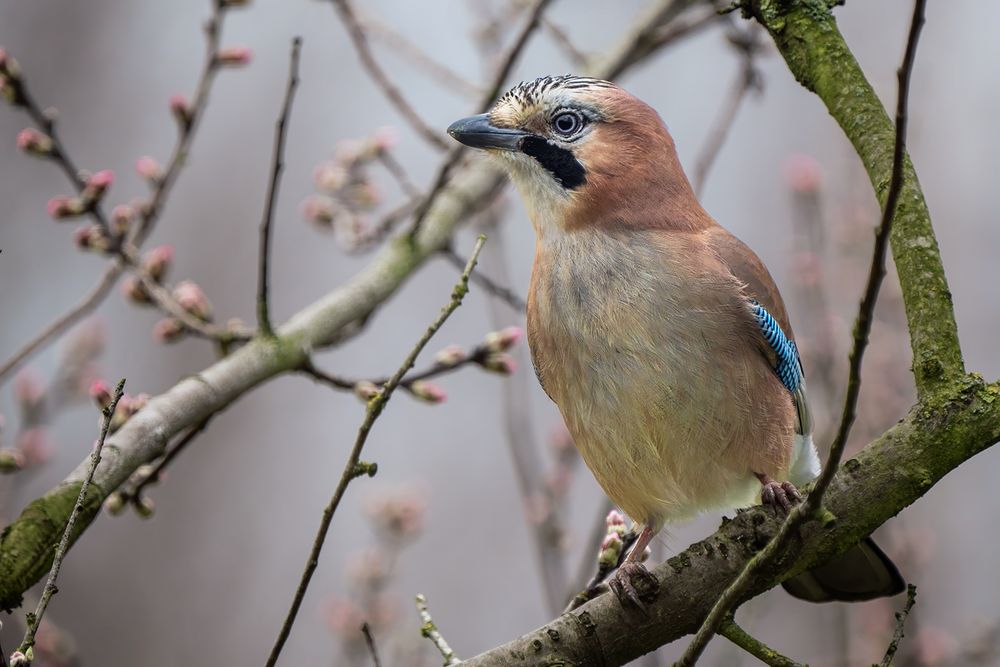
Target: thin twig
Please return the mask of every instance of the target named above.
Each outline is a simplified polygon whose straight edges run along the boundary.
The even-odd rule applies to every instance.
[[[280,179],[284,166],[284,151],[288,121],[295,93],[299,80],[299,62],[302,41],[301,37],[295,37],[292,41],[289,74],[283,106],[275,128],[275,139],[271,174],[263,217],[260,229],[259,276],[257,304],[258,326],[262,335],[272,337],[273,331],[269,311],[269,266],[271,231],[275,205],[280,185]]]
[[[17,368],[26,360],[34,354],[44,348],[48,343],[57,338],[82,318],[96,308],[103,300],[111,290],[122,273],[122,267],[120,263],[114,262],[108,264],[100,278],[91,290],[82,299],[23,346],[13,355],[0,366],[0,383],[10,373]]]
[[[903,62],[897,73],[899,84],[892,175],[880,225],[877,231],[870,270],[854,331],[847,388],[841,422],[825,465],[816,483],[804,502],[793,508],[771,541],[749,561],[744,569],[723,593],[708,614],[691,643],[674,666],[681,667],[693,666],[725,617],[744,593],[753,574],[777,557],[786,540],[805,520],[814,516],[822,506],[822,499],[837,470],[856,415],[857,400],[860,391],[862,362],[873,321],[873,314],[880,286],[885,273],[885,256],[897,202],[903,183],[909,85],[920,32],[924,22],[924,11],[926,0],[915,0],[913,15]]]
[[[383,150],[378,153],[378,159],[397,182],[402,190],[411,200],[415,200],[419,199],[421,195],[421,191],[413,182],[408,175],[403,167],[389,150]]]
[[[77,518],[84,509],[88,491],[96,469],[101,460],[101,453],[110,428],[112,417],[124,391],[125,379],[123,378],[117,385],[110,404],[103,409],[103,422],[99,437],[93,450],[87,474],[83,481],[75,504],[69,516],[60,541],[54,553],[52,564],[48,578],[34,613],[27,615],[25,634],[18,651],[27,655],[34,645],[36,632],[52,597],[57,591],[56,582],[63,561],[69,548]]]
[[[485,236],[479,236],[471,256],[458,282],[454,288],[450,300],[416,343],[397,370],[376,395],[369,400],[365,417],[359,429],[353,446],[336,489],[326,507],[303,573],[287,615],[266,663],[267,667],[274,666],[287,639],[315,569],[330,525],[347,487],[354,478],[364,474],[374,475],[374,465],[361,463],[360,457],[371,429],[405,375],[413,366],[419,354],[442,325],[459,306],[468,291],[469,278],[476,264],[485,240]]]
[[[494,102],[514,65],[524,49],[530,37],[537,29],[541,17],[551,0],[535,0],[526,22],[511,45],[501,58],[493,79],[479,106],[480,112],[485,112]],[[465,146],[457,143],[448,153],[436,176],[434,183],[415,213],[414,220],[409,233],[410,238],[415,237],[433,203],[448,181],[451,172],[465,152]],[[344,0],[333,0],[337,2]]]
[[[421,621],[421,634],[432,642],[443,658],[445,667],[460,664],[461,660],[456,655],[439,630],[434,622],[429,610],[428,604],[424,595],[421,594],[416,596],[416,605]]]
[[[543,27],[549,34],[553,38],[553,42],[561,49],[574,67],[584,67],[587,63],[588,59],[586,55],[575,46],[565,29],[544,16],[541,21]]]
[[[484,288],[489,294],[500,299],[513,309],[521,313],[525,312],[526,308],[526,302],[511,289],[499,284],[484,274],[480,273],[476,273],[472,277],[473,282]],[[449,262],[458,267],[463,266],[463,261],[459,255],[449,246],[440,252],[447,258]]]
[[[131,488],[119,492],[123,501],[127,503],[135,503],[139,502],[146,487],[159,481],[164,471],[195,439],[199,435],[205,430],[214,415],[210,415],[199,424],[193,427],[150,469],[148,473],[136,482]]]
[[[907,597],[903,609],[895,614],[896,623],[892,639],[879,666],[882,667],[891,667],[893,659],[904,636],[905,623],[910,612],[915,602],[916,587],[910,583],[907,587]]]
[[[382,22],[372,15],[359,14],[358,20],[362,28],[369,37],[380,41],[387,46],[399,52],[408,64],[420,68],[451,90],[458,90],[461,95],[472,97],[477,97],[483,93],[481,89],[444,64],[432,58],[419,46],[397,31],[391,26]]]
[[[374,667],[381,667],[381,662],[379,658],[375,642],[369,623],[366,620],[361,627],[361,631],[363,635],[373,663]]]
[[[143,289],[155,302],[159,309],[180,321],[190,334],[226,345],[232,342],[249,340],[252,336],[252,332],[241,327],[221,327],[198,317],[184,309],[167,288],[156,281],[141,267],[131,255],[124,254],[128,270],[140,281]]]
[[[772,667],[807,667],[802,664],[784,656],[752,636],[736,623],[731,614],[724,619],[719,629],[719,634],[726,638],[735,645],[755,657],[763,663]]]
[[[760,46],[757,38],[758,28],[752,27],[743,34],[734,35],[730,40],[741,52],[741,69],[714,122],[707,139],[695,161],[692,180],[692,185],[696,195],[700,197],[706,178],[727,138],[745,98],[751,92],[761,90],[761,76],[755,65],[755,55]]]
[[[424,121],[409,103],[374,58],[370,48],[366,34],[349,0],[330,0],[346,28],[363,66],[376,84],[414,130],[433,146],[441,150],[446,150],[451,147],[441,134]]]

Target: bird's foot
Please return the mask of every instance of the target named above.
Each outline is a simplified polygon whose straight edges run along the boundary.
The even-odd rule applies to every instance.
[[[773,507],[782,511],[787,514],[794,505],[802,501],[803,497],[796,487],[790,482],[778,482],[766,475],[758,474],[757,476],[763,486],[761,494],[762,505]]]
[[[623,607],[632,605],[641,610],[645,609],[645,603],[654,600],[659,590],[659,584],[655,576],[648,571],[642,563],[634,561],[627,561],[622,563],[608,583],[618,598]]]

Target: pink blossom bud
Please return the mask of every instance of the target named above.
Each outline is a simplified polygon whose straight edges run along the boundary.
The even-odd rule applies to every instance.
[[[12,81],[18,80],[20,76],[20,67],[16,60],[11,56],[0,46],[0,76],[3,76]]]
[[[170,111],[179,125],[184,128],[188,127],[192,120],[192,112],[188,101],[184,95],[180,94],[175,94],[170,97],[169,102]]]
[[[380,393],[380,388],[368,380],[363,380],[355,383],[353,390],[356,396],[365,402],[369,401]]]
[[[785,181],[789,188],[798,193],[817,193],[821,185],[822,177],[821,168],[818,161],[813,156],[802,154],[793,154],[785,160],[784,169]]]
[[[495,353],[487,356],[481,364],[484,369],[493,372],[503,375],[510,375],[514,373],[516,369],[516,362],[510,355],[503,353]]]
[[[466,359],[466,353],[465,349],[458,345],[449,345],[438,352],[435,356],[435,361],[437,365],[450,367],[456,365]]]
[[[127,232],[136,213],[135,209],[131,206],[125,204],[121,204],[114,207],[111,212],[111,225],[115,234],[122,235]]]
[[[65,219],[80,216],[85,212],[86,206],[80,198],[75,197],[59,196],[49,200],[46,207],[47,213],[54,219]]]
[[[624,532],[626,528],[626,519],[623,513],[617,510],[611,510],[608,514],[605,521],[609,531]]]
[[[313,177],[316,188],[322,191],[329,192],[334,192],[342,188],[348,180],[349,175],[346,169],[341,165],[335,162],[324,162],[317,166],[313,173]]]
[[[95,224],[82,227],[75,230],[73,237],[75,245],[82,250],[90,250],[101,251],[106,250],[109,245],[108,240],[99,226]]]
[[[223,66],[230,66],[234,67],[243,66],[249,64],[252,58],[252,51],[246,47],[229,47],[220,50],[217,55],[217,63]]]
[[[24,468],[26,462],[24,454],[20,450],[11,448],[4,448],[0,450],[0,473],[9,473],[16,472]]]
[[[89,206],[100,200],[111,186],[114,180],[114,173],[110,170],[102,170],[92,175],[88,180],[80,196],[84,203]]]
[[[600,546],[598,558],[599,565],[603,568],[612,568],[616,566],[621,556],[624,544],[620,535],[614,531],[605,536]]]
[[[357,211],[369,211],[377,207],[382,198],[380,191],[374,183],[368,180],[365,180],[360,182],[354,183],[345,188],[342,194],[342,198],[348,207]]]
[[[47,156],[52,154],[53,146],[51,138],[47,135],[32,128],[24,128],[18,135],[16,141],[19,148],[27,154],[38,156]]]
[[[152,185],[159,183],[163,177],[163,172],[161,167],[155,159],[149,156],[141,156],[136,163],[136,171],[138,175]]]
[[[153,303],[153,299],[138,278],[134,276],[128,276],[123,283],[121,288],[122,294],[127,300],[135,304],[146,305]]]
[[[181,307],[195,317],[208,322],[212,316],[212,307],[206,296],[200,287],[192,281],[182,281],[173,289],[173,297]]]
[[[153,336],[156,341],[162,343],[169,343],[180,339],[185,334],[185,328],[182,322],[173,317],[160,320],[153,326]]]
[[[334,202],[328,197],[320,195],[314,195],[307,198],[303,203],[301,209],[303,217],[310,222],[326,227],[332,223],[335,213],[335,209]]]
[[[395,127],[379,127],[372,136],[372,141],[380,151],[388,151],[395,147],[398,143],[398,133]]]
[[[485,338],[484,343],[491,352],[502,352],[506,351],[520,340],[522,335],[521,327],[511,326],[498,331],[488,333]]]
[[[100,408],[106,408],[111,404],[113,399],[109,385],[104,381],[100,379],[95,379],[90,385],[88,392],[90,396]]]
[[[428,403],[440,403],[445,401],[447,397],[446,392],[439,386],[428,381],[418,380],[408,385],[408,388],[413,396]]]
[[[153,248],[146,253],[142,259],[141,265],[153,280],[159,283],[164,279],[172,263],[174,252],[173,246],[169,245],[162,245]]]

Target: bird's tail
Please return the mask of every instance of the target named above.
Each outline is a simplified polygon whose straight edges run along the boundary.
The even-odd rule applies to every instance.
[[[905,590],[905,582],[893,562],[869,537],[847,552],[813,569],[785,581],[782,585],[788,593],[797,598],[813,602],[824,602],[835,601],[854,602],[895,595]]]

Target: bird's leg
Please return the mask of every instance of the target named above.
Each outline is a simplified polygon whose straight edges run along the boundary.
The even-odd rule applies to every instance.
[[[765,473],[754,473],[763,487],[761,495],[762,504],[779,509],[786,513],[790,511],[791,507],[802,500],[802,495],[791,482],[777,482]]]
[[[644,608],[643,600],[650,601],[655,598],[658,591],[659,585],[655,576],[648,572],[641,561],[645,550],[656,533],[649,525],[645,525],[625,559],[609,582],[610,586],[624,607],[627,603],[631,603],[640,609]]]

